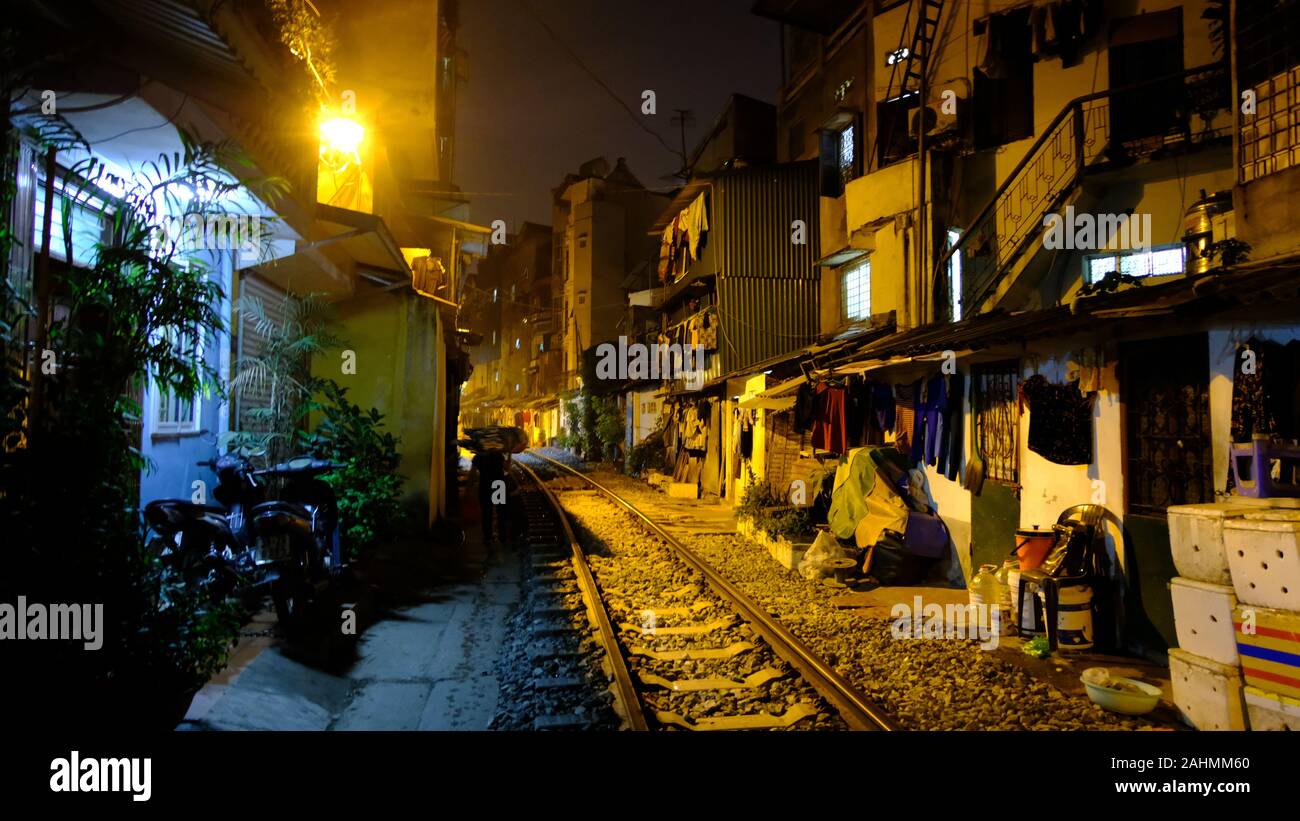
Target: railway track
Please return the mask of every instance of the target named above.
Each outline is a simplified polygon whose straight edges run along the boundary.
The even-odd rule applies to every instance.
[[[681,542],[623,498],[595,480],[541,454],[529,452],[514,462],[531,487],[522,494],[528,548],[556,562],[563,546],[573,573],[555,593],[580,593],[623,728],[635,730],[817,729],[897,730],[895,722],[781,624]],[[573,504],[584,494],[614,508],[626,523],[613,529],[625,547],[621,554],[601,550],[611,539],[588,533],[594,554],[585,550],[559,497],[563,495]]]

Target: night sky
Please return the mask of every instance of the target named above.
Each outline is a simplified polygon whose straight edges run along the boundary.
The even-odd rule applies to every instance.
[[[461,4],[460,46],[468,52],[467,81],[460,88],[454,177],[472,202],[472,220],[484,224],[504,218],[513,232],[523,220],[550,224],[551,190],[581,163],[596,156],[623,157],[646,187],[671,188],[674,181],[660,178],[680,168],[680,160],[643,129],[565,52],[519,4],[528,2],[569,48],[675,150],[680,146],[680,132],[671,122],[674,107],[694,110],[695,124],[687,129],[688,152],[721,112],[729,93],[738,92],[772,103],[780,81],[779,26],[749,13],[753,0],[469,0]],[[657,93],[657,115],[641,117],[641,92],[651,88]]]

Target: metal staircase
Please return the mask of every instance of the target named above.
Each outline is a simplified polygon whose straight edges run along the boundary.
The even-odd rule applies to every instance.
[[[1219,62],[1117,89],[1106,90],[1079,97],[1069,103],[1040,133],[1038,138],[956,242],[937,260],[932,280],[939,298],[935,307],[940,320],[951,317],[951,308],[942,298],[949,293],[947,280],[952,256],[961,254],[963,316],[971,316],[996,307],[1042,247],[1036,243],[1043,231],[1044,217],[1079,199],[1084,176],[1126,167],[1137,161],[1179,151],[1227,136],[1222,128],[1213,128],[1207,116],[1199,127],[1189,118],[1181,132],[1154,136],[1138,143],[1113,140],[1111,132],[1111,102],[1114,97],[1157,86],[1174,87],[1191,92],[1220,80],[1227,69]]]

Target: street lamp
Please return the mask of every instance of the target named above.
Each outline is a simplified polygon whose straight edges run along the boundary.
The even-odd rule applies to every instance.
[[[352,161],[360,165],[360,148],[365,136],[365,128],[354,119],[339,115],[320,121],[320,157],[335,173],[345,170]]]

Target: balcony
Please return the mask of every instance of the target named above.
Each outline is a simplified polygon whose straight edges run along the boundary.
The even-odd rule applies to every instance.
[[[1086,176],[1104,176],[1107,172],[1123,170],[1131,179],[1135,164],[1181,155],[1210,144],[1222,145],[1231,138],[1231,100],[1226,67],[1217,63],[1118,89],[1108,90],[1076,98],[1057,115],[971,223],[958,242],[939,259],[935,269],[936,294],[949,294],[947,275],[952,255],[960,253],[963,284],[962,304],[970,307],[969,314],[991,309],[1034,253],[1029,253],[1042,232],[1044,217],[1060,210],[1075,196]],[[1181,113],[1167,128],[1142,127],[1160,120],[1147,114],[1151,108]],[[951,305],[940,306],[940,320],[951,316]]]

